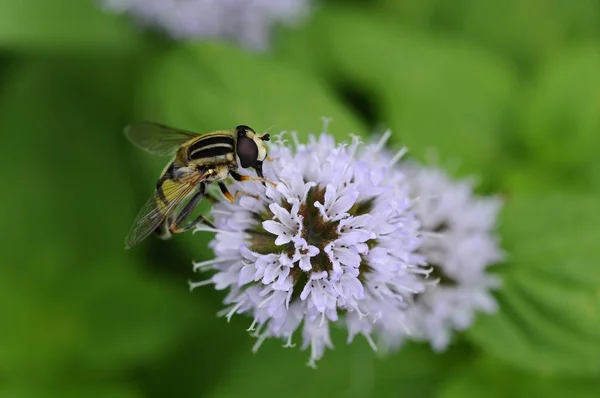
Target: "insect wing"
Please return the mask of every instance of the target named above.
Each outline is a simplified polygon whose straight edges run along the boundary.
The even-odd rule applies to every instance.
[[[148,122],[143,122],[129,125],[125,128],[124,132],[127,138],[136,146],[152,154],[160,156],[169,156],[174,154],[180,146],[192,139],[197,138],[199,134],[171,127],[156,123]]]
[[[173,212],[193,191],[198,184],[204,179],[204,175],[197,171],[192,171],[182,177],[179,181],[167,180],[162,184],[162,197],[156,192],[144,205],[139,212],[127,237],[125,243],[127,249],[140,242],[147,237],[161,225]]]

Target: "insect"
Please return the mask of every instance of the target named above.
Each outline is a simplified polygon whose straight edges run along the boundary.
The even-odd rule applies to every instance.
[[[223,195],[232,202],[243,192],[239,191],[233,196],[223,182],[229,175],[238,181],[257,180],[274,184],[264,178],[262,169],[264,161],[267,157],[267,149],[264,142],[269,140],[269,134],[259,136],[250,127],[241,125],[232,130],[214,131],[203,135],[150,122],[143,122],[127,126],[124,131],[127,138],[136,146],[152,154],[162,156],[175,156],[164,169],[157,182],[154,194],[140,210],[125,241],[126,249],[140,242],[154,232],[160,239],[169,239],[173,234],[185,232],[201,222],[213,227],[212,223],[201,215],[186,225],[182,226],[204,196],[213,201],[217,200],[206,192],[207,185],[216,181]],[[255,169],[258,177],[244,176],[237,172],[238,167]],[[178,207],[188,198],[190,199],[178,213]]]

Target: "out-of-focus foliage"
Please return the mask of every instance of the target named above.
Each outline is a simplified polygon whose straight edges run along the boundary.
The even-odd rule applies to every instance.
[[[496,398],[507,397],[539,397],[558,398],[568,396],[581,398],[596,397],[599,391],[598,381],[593,377],[586,378],[550,377],[542,371],[536,372],[523,372],[489,358],[480,358],[458,372],[440,388],[438,398],[474,398],[483,396]]]
[[[157,58],[148,68],[140,94],[140,115],[144,118],[154,117],[175,125],[181,125],[200,131],[221,129],[235,121],[244,121],[251,126],[261,125],[265,119],[270,119],[270,125],[263,127],[277,133],[283,130],[297,130],[302,138],[309,132],[319,132],[322,125],[321,117],[326,116],[335,119],[336,127],[335,135],[341,139],[347,138],[348,131],[363,135],[365,128],[357,116],[352,114],[327,87],[323,87],[318,80],[296,67],[254,54],[245,53],[224,44],[204,44],[181,45]]]
[[[130,52],[143,45],[141,35],[129,22],[123,18],[106,12],[100,12],[95,0],[55,0],[51,1],[37,0],[0,0],[0,49],[5,51],[62,52],[92,53],[99,51],[112,51]]]
[[[323,1],[304,25],[278,34],[272,53],[258,54],[220,42],[173,42],[139,30],[130,20],[101,11],[92,0],[0,0],[0,83],[1,211],[4,229],[0,243],[0,397],[63,397],[268,396],[272,395],[449,397],[460,396],[600,396],[600,273],[598,267],[600,165],[597,154],[600,141],[600,3],[592,0],[462,1],[420,0]],[[350,346],[334,334],[336,349],[327,354],[316,371],[305,367],[306,353],[281,348],[277,342],[267,342],[254,356],[250,350],[254,340],[245,331],[251,320],[237,317],[229,324],[216,316],[224,294],[207,289],[189,293],[185,281],[202,277],[191,273],[191,260],[210,259],[209,234],[187,234],[166,243],[152,239],[126,252],[122,242],[139,206],[148,197],[166,159],[142,154],[122,138],[122,126],[143,118],[198,131],[228,128],[243,123],[262,131],[298,130],[300,136],[320,131],[322,115],[334,118],[329,131],[341,139],[350,131],[365,137],[391,127],[393,145],[408,145],[411,155],[426,158],[432,153],[455,174],[478,174],[482,191],[503,193],[506,203],[499,226],[508,261],[497,268],[505,283],[498,293],[499,313],[481,318],[447,353],[435,355],[426,346],[406,345],[399,352],[381,359],[359,338]]]
[[[600,206],[596,197],[591,195],[546,194],[514,195],[506,205],[501,231],[510,258],[503,273],[504,285],[499,293],[500,311],[494,316],[481,318],[479,324],[469,333],[473,340],[491,353],[520,367],[533,369],[546,374],[598,374],[600,370],[600,307],[600,269],[589,265],[599,260],[597,237],[600,232]]]
[[[525,99],[518,115],[521,125],[522,136],[528,152],[537,166],[560,171],[557,178],[565,180],[571,179],[580,172],[585,171],[576,180],[584,185],[600,172],[594,165],[598,154],[597,149],[600,145],[600,75],[596,72],[600,71],[600,49],[597,44],[585,44],[580,46],[563,50],[542,64],[539,73],[524,92]],[[588,166],[587,171],[579,166],[584,164]],[[582,76],[590,77],[584,80]]]
[[[119,374],[150,359],[166,355],[177,343],[178,336],[193,322],[193,314],[203,310],[188,301],[185,293],[145,269],[140,260],[123,251],[122,238],[114,232],[126,229],[135,210],[132,204],[131,178],[123,172],[120,136],[106,132],[119,128],[124,120],[124,108],[108,101],[111,91],[131,85],[119,76],[106,75],[105,68],[128,68],[123,62],[106,62],[99,59],[70,59],[66,60],[29,58],[15,62],[5,76],[0,111],[1,144],[7,150],[2,158],[2,180],[6,182],[3,192],[2,217],[7,226],[1,244],[2,267],[0,271],[1,310],[6,322],[0,330],[0,368],[5,379],[39,388],[35,383],[53,384],[60,380],[69,385],[74,374],[96,382],[108,378],[119,380]]]
[[[288,397],[319,396],[370,397],[397,395],[399,385],[403,394],[410,396],[433,396],[441,384],[453,374],[447,370],[462,365],[471,359],[473,353],[464,345],[457,346],[441,357],[435,354],[426,346],[407,346],[404,350],[404,354],[391,357],[377,357],[366,343],[359,338],[351,345],[345,345],[342,334],[338,332],[340,342],[331,355],[325,355],[316,371],[306,366],[306,355],[294,349],[284,351],[290,359],[286,361],[286,366],[281,366],[281,348],[279,342],[267,342],[255,356],[249,352],[243,353],[234,361],[224,375],[225,379],[236,380],[236,383],[222,383],[216,386],[209,396],[220,397],[237,397],[242,390],[247,397],[276,396],[285,390]],[[290,378],[290,373],[296,377]]]
[[[562,49],[566,45],[578,41],[585,41],[591,38],[597,39],[600,35],[598,23],[600,19],[600,4],[594,0],[567,1],[563,0],[529,0],[525,1],[515,0],[495,1],[461,0],[450,2],[442,0],[405,1],[401,0],[381,0],[384,11],[391,19],[399,20],[404,24],[439,32],[448,32],[479,45],[489,48],[526,68]]]
[[[298,37],[291,39],[311,43],[320,61],[315,68],[335,84],[356,89],[376,106],[375,121],[379,128],[392,128],[396,142],[409,147],[411,152],[423,156],[429,149],[444,148],[443,157],[458,157],[470,172],[488,167],[491,159],[496,159],[499,145],[499,121],[512,94],[514,83],[513,71],[505,60],[489,52],[458,39],[419,31],[379,18],[377,13],[356,9],[348,9],[334,8],[315,16],[305,31],[295,32]],[[304,57],[304,52],[290,54],[294,59]],[[311,42],[313,37],[321,37],[316,43]]]

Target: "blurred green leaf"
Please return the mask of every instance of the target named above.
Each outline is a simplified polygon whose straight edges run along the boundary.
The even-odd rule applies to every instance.
[[[488,352],[521,368],[530,369],[547,374],[584,375],[600,372],[600,270],[597,266],[600,256],[597,243],[600,225],[600,205],[596,197],[551,193],[547,194],[515,195],[508,199],[501,220],[501,231],[509,257],[509,262],[498,269],[504,280],[504,285],[498,294],[500,309],[497,315],[479,317],[469,336]]]
[[[525,2],[517,0],[456,0],[452,2],[441,0],[427,0],[423,1],[413,0],[379,0],[386,16],[402,23],[424,29],[456,33],[484,46],[523,62],[525,67],[559,50],[570,41],[588,37],[600,37],[600,6],[596,0],[582,0],[574,2],[569,0],[530,0]]]
[[[408,344],[399,352],[384,358],[379,358],[364,341],[358,339],[349,345],[344,341],[341,331],[334,330],[334,339],[335,349],[327,351],[315,370],[305,365],[310,352],[297,348],[282,348],[280,341],[266,341],[256,354],[252,354],[249,349],[232,362],[228,373],[223,375],[222,381],[209,396],[222,398],[239,396],[252,397],[278,396],[283,394],[287,397],[396,397],[396,396],[425,398],[434,396],[439,385],[451,373],[448,368],[454,366],[459,366],[469,360],[470,355],[464,347],[457,347],[442,355],[432,353],[428,346]]]
[[[433,21],[438,13],[440,13],[440,8],[444,7],[444,2],[440,2],[439,0],[383,0],[378,0],[386,14],[391,15],[406,24],[425,27],[431,26]],[[460,0],[454,2],[460,4]]]
[[[223,308],[221,303],[223,295],[222,291],[215,292],[212,287],[206,287],[205,290],[196,289],[193,293],[194,297],[208,297],[212,292],[216,296],[212,302],[217,305],[215,311],[207,316],[202,312],[197,314],[197,321],[193,327],[188,328],[187,333],[180,335],[177,346],[159,363],[150,363],[137,369],[134,376],[142,389],[145,398],[163,398],[167,396],[177,397],[189,395],[200,397],[206,396],[207,392],[214,389],[219,380],[228,381],[221,377],[228,375],[231,370],[232,363],[238,356],[248,354],[254,340],[246,331],[252,320],[246,316],[236,316],[229,322],[223,317],[217,318],[215,313]]]
[[[487,46],[524,60],[534,62],[560,50],[569,39],[596,36],[600,33],[600,6],[596,0],[582,0],[575,2],[568,0],[530,0],[526,2],[515,0],[499,0],[482,2],[474,0],[463,1],[460,7],[454,8],[453,14],[457,24],[457,28],[465,34]],[[450,6],[445,9],[450,12]]]
[[[126,18],[122,17],[101,9],[100,1],[94,0],[0,0],[0,49],[21,50],[42,50],[50,53],[58,51],[71,50],[92,53],[105,50],[130,51],[140,44],[140,35]]]
[[[422,157],[433,148],[445,160],[456,157],[469,173],[497,166],[499,122],[512,95],[515,81],[512,71],[501,59],[462,42],[442,37],[430,36],[401,28],[372,12],[341,7],[324,8],[316,15],[307,29],[296,34],[312,38],[319,36],[319,42],[312,42],[319,67],[325,69],[325,75],[335,84],[351,85],[365,90],[361,95],[366,96],[375,104],[376,122],[391,127],[396,142],[407,146],[410,152]],[[309,55],[303,52],[288,51],[287,57],[291,63]],[[302,40],[291,38],[295,45]]]
[[[504,170],[502,177],[501,188],[503,193],[510,199],[513,195],[519,195],[534,194],[560,188],[567,189],[568,182],[558,179],[555,174],[542,171],[529,163],[525,164],[521,163],[512,164]],[[574,184],[580,184],[579,180],[575,179],[571,181]]]
[[[529,156],[536,166],[542,170],[552,174],[558,184],[574,181],[583,184],[593,179],[593,175],[600,174],[597,149],[600,145],[600,69],[600,51],[596,44],[579,48],[572,48],[563,52],[543,66],[539,75],[526,93],[524,103],[520,108],[519,117],[521,122],[520,137],[524,142]]]
[[[340,139],[348,139],[348,133],[363,134],[363,126],[319,81],[295,69],[271,59],[220,44],[198,44],[182,45],[158,60],[145,77],[143,91],[140,97],[140,116],[200,132],[231,128],[238,124],[247,124],[262,132],[269,129],[275,134],[283,130],[298,131],[301,138],[311,132],[321,132],[323,116],[334,118],[329,132]]]
[[[112,98],[123,79],[119,76],[128,67],[97,58],[81,59],[38,58],[21,62],[9,76],[0,99],[0,144],[11,149],[1,160],[0,178],[8,184],[0,204],[0,215],[10,228],[0,241],[0,310],[10,327],[0,328],[0,372],[14,376],[23,375],[34,378],[76,380],[79,375],[98,372],[104,377],[127,367],[145,363],[165,355],[195,316],[202,316],[203,308],[199,303],[193,304],[184,280],[177,286],[151,276],[139,267],[140,259],[136,252],[124,250],[123,239],[135,214],[130,183],[121,153],[124,112]]]
[[[0,387],[0,396],[8,398],[79,398],[83,397],[88,398],[134,398],[143,397],[133,388],[119,385],[115,382],[115,386],[90,382],[89,384],[53,386],[31,385],[24,383],[17,385]]]
[[[541,397],[550,398],[559,398],[570,396],[581,398],[591,397],[597,397],[600,392],[600,380],[593,378],[581,379],[555,378],[539,373],[528,373],[517,370],[500,362],[487,358],[483,358],[464,368],[453,377],[447,379],[447,383],[441,388],[438,398],[477,398],[481,397],[498,398],[510,397],[519,398]]]

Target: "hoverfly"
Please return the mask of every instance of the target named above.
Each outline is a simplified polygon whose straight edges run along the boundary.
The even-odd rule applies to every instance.
[[[216,131],[204,134],[199,134],[150,122],[143,122],[127,126],[124,131],[127,138],[136,146],[152,154],[162,156],[174,156],[173,160],[169,162],[158,179],[154,194],[140,210],[125,241],[127,249],[140,242],[154,232],[162,239],[169,239],[172,234],[187,231],[201,222],[213,227],[212,223],[201,215],[187,225],[181,226],[199,203],[203,196],[215,201],[206,191],[207,185],[213,182],[218,182],[221,192],[232,203],[241,192],[236,192],[235,196],[230,193],[223,181],[229,176],[238,181],[255,180],[270,182],[264,178],[262,171],[263,163],[267,156],[267,150],[264,142],[269,140],[269,133],[259,137],[249,126],[240,125],[233,130]],[[238,167],[255,169],[258,177],[243,176],[236,172]],[[176,214],[177,209],[186,199],[190,198],[186,205]]]

